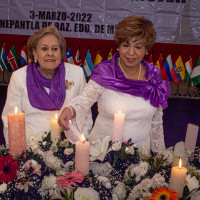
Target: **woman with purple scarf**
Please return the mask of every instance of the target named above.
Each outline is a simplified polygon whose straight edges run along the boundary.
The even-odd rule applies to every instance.
[[[28,145],[30,142],[31,136],[40,136],[45,132],[49,132],[51,128],[51,119],[55,119],[55,115],[60,113],[63,108],[67,105],[72,98],[80,94],[85,84],[85,77],[82,68],[78,66],[64,62],[66,55],[66,43],[65,39],[55,26],[49,26],[37,31],[28,39],[27,48],[29,57],[32,61],[26,66],[17,70],[12,74],[8,88],[6,103],[2,114],[2,118],[4,126],[4,135],[7,147],[8,145],[8,126],[7,115],[14,113],[14,109],[17,105],[19,112],[25,113],[26,140]],[[89,108],[87,112],[88,120],[83,128],[86,133],[92,128],[92,124],[91,112]]]
[[[112,59],[101,63],[95,67],[91,75],[91,79],[85,87],[83,93],[79,96],[75,97],[70,103],[69,106],[64,109],[59,117],[59,122],[60,126],[67,130],[69,128],[65,122],[65,120],[69,120],[76,116],[77,126],[81,129],[84,123],[88,111],[94,102],[98,101],[98,115],[93,128],[90,134],[90,141],[95,141],[98,139],[102,139],[106,136],[112,136],[113,123],[114,113],[117,113],[119,110],[125,114],[123,141],[126,141],[130,139],[138,146],[144,146],[149,151],[158,152],[165,149],[162,118],[163,114],[163,109],[167,107],[167,99],[170,94],[169,82],[162,80],[160,70],[155,66],[150,64],[143,59],[155,42],[156,38],[156,34],[152,22],[143,17],[134,15],[126,18],[121,21],[116,28],[115,33],[115,41],[118,48],[118,51]]]

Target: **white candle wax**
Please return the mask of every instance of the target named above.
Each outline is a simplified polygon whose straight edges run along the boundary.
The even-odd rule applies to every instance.
[[[78,141],[76,142],[75,151],[75,170],[78,171],[82,172],[85,175],[83,176],[88,175],[89,171],[89,156],[90,148],[90,144],[89,142],[84,140],[85,141]]]
[[[54,139],[60,140],[61,136],[61,129],[58,123],[57,116],[57,115],[56,113],[55,119],[51,119],[51,141],[56,140]]]
[[[181,167],[181,165],[180,163],[179,166],[172,167],[170,179],[170,182],[168,188],[170,190],[175,190],[173,191],[177,192],[179,198],[182,198],[183,196],[183,192],[185,180],[187,172],[187,169],[185,167]],[[180,158],[180,162],[181,164],[181,159]]]
[[[23,113],[17,113],[17,106],[15,109],[15,114],[8,114],[8,130],[9,146],[9,150],[11,154],[15,157],[20,155],[23,151],[26,152],[26,141],[25,124],[25,114]]]
[[[196,146],[197,139],[199,130],[199,126],[192,124],[189,123],[187,127],[185,142],[185,147],[186,149],[190,149],[194,151]]]
[[[124,126],[125,113],[121,113],[119,110],[119,112],[114,114],[113,130],[112,137],[112,142],[116,142],[117,141],[122,143],[123,138]]]

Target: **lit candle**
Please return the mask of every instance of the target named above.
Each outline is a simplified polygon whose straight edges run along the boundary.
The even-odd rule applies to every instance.
[[[9,150],[11,154],[15,157],[21,155],[22,152],[25,152],[26,154],[26,141],[25,124],[25,114],[23,113],[17,113],[17,107],[15,107],[15,114],[8,114],[8,130],[9,146]]]
[[[172,167],[177,166],[178,166],[180,161],[180,157],[174,156],[172,163]],[[181,157],[181,161],[182,165],[180,166],[185,167],[187,166],[187,158],[185,158]]]
[[[177,193],[179,198],[182,198],[183,196],[183,192],[184,186],[187,170],[185,167],[181,167],[181,160],[180,158],[179,165],[179,166],[172,167],[171,175],[170,180],[170,182],[168,188],[169,190],[173,190]]]
[[[54,139],[60,140],[61,136],[61,129],[58,123],[57,114],[55,115],[55,119],[51,119],[51,141],[56,140]]]
[[[75,151],[75,170],[78,171],[82,172],[84,175],[88,175],[89,171],[89,156],[90,148],[90,144],[87,140],[86,142],[83,134],[82,135],[82,141],[78,141],[76,142]]]
[[[117,112],[119,113],[114,113],[113,131],[112,136],[112,142],[116,142],[117,141],[122,143],[123,137],[124,125],[125,113],[121,113],[121,111]]]

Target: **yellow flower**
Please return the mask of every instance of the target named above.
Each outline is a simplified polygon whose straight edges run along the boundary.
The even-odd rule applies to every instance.
[[[175,191],[171,190],[168,190],[164,187],[159,187],[161,188],[156,188],[156,190],[152,193],[152,197],[148,198],[150,200],[179,200],[178,195]]]

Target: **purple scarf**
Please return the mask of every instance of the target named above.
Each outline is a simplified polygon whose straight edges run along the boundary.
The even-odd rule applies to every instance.
[[[65,67],[63,62],[61,62],[59,66],[56,69],[52,79],[48,79],[43,76],[40,72],[39,70],[38,63],[32,62],[30,62],[27,67],[27,75],[26,80],[28,95],[29,100],[31,105],[36,108],[43,110],[49,110],[47,111],[54,110],[60,110],[64,102],[66,96],[65,81]],[[49,95],[46,91],[44,87],[46,87],[50,89]]]
[[[119,56],[119,55],[118,51],[113,57],[111,60],[109,60],[102,62],[94,68],[94,69],[91,75],[91,79],[100,85],[106,88],[120,92],[125,93],[136,96],[142,97],[146,100],[150,100],[150,104],[155,107],[159,107],[159,103],[163,108],[168,108],[167,100],[170,95],[170,92],[169,81],[162,80],[160,71],[156,66],[152,65],[144,60],[142,60],[142,64],[147,67],[146,68],[146,72],[145,77],[147,81],[135,80],[127,79],[124,75],[120,68],[117,64],[117,60]]]

